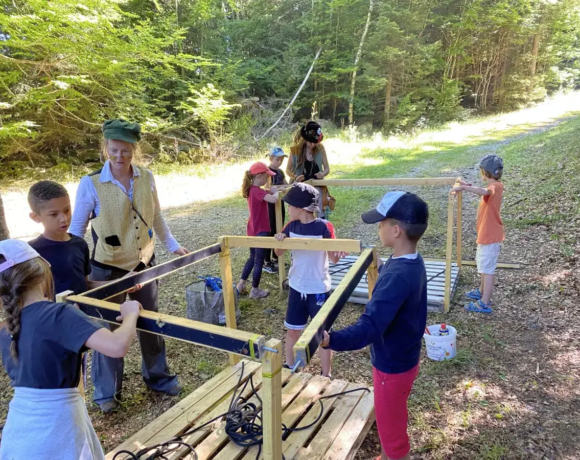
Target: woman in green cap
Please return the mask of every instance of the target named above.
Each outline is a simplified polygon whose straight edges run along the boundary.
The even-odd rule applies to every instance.
[[[108,281],[120,278],[132,271],[140,271],[154,264],[155,241],[158,236],[168,251],[180,257],[188,252],[176,241],[162,215],[152,171],[132,164],[139,156],[140,125],[120,119],[107,120],[103,125],[103,155],[106,160],[102,169],[82,178],[77,191],[76,202],[70,228],[71,233],[83,238],[90,220],[95,249],[92,254],[90,280]],[[151,389],[176,396],[182,389],[176,375],[170,373],[167,363],[164,338],[156,335],[140,332],[139,337],[143,360],[142,371],[145,382]],[[118,407],[117,397],[122,390],[123,359],[111,358],[95,352],[92,361],[92,380],[95,388],[93,398],[103,412],[110,412]],[[131,298],[141,303],[145,310],[158,311],[158,297],[157,282],[147,283],[140,291],[129,294]],[[121,303],[125,296],[121,295],[113,300]]]

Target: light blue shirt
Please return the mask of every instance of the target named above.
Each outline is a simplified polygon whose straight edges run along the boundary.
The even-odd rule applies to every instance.
[[[84,176],[81,180],[77,190],[75,206],[69,231],[74,235],[84,238],[92,212],[99,216],[100,204],[97,192],[90,176]],[[151,189],[154,201],[154,214],[153,229],[168,251],[173,253],[180,248],[180,245],[173,236],[165,220],[162,215],[155,184],[154,178],[150,170],[146,170],[151,179]],[[130,181],[130,187],[128,191],[125,188],[113,175],[111,169],[108,159],[104,164],[98,180],[102,183],[110,182],[117,186],[133,201],[134,183],[134,178],[140,175],[136,168],[132,168],[133,176]]]

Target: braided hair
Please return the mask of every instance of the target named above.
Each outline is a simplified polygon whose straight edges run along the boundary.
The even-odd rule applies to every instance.
[[[49,265],[43,260],[39,258],[35,258],[16,265],[0,273],[0,304],[4,313],[5,320],[3,325],[11,336],[10,354],[14,361],[18,361],[18,340],[21,330],[21,311],[23,307],[23,299],[26,292],[33,287],[42,284],[43,290],[47,298],[52,299],[54,296],[54,288],[52,275]],[[1,255],[0,259],[4,259]]]

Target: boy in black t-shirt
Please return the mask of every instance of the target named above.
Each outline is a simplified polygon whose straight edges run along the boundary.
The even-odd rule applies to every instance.
[[[55,285],[55,294],[65,291],[70,290],[77,294],[87,291],[89,287],[87,278],[91,271],[89,249],[85,240],[67,232],[71,221],[71,205],[68,193],[64,186],[52,181],[39,181],[29,189],[28,200],[31,210],[30,216],[32,220],[43,225],[44,229],[43,233],[29,243],[40,255],[50,263]],[[91,283],[91,287],[95,287],[97,283]]]
[[[272,185],[277,187],[279,191],[281,185],[287,185],[284,172],[280,169],[284,160],[287,156],[281,147],[273,147],[268,155],[270,160],[269,169],[276,174],[272,178]],[[278,273],[278,257],[273,249],[266,251],[265,262],[262,270],[269,273]],[[277,233],[276,224],[275,204],[272,203],[268,203],[268,208],[270,227],[271,230],[269,236],[273,236]],[[285,217],[285,207],[283,202],[281,203],[282,215],[282,224],[284,223]]]

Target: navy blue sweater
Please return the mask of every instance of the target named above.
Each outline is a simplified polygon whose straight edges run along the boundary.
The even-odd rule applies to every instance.
[[[423,259],[419,254],[416,259],[390,258],[382,267],[370,300],[366,306],[365,311],[356,324],[339,331],[331,332],[329,348],[336,351],[358,350],[371,345],[371,364],[380,371],[386,373],[403,373],[413,368],[419,361],[422,337],[426,326],[427,310],[427,288],[426,271]]]

